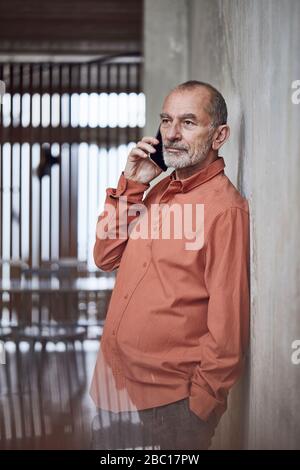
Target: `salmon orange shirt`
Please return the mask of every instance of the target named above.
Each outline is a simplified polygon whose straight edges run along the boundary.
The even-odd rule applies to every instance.
[[[213,411],[219,418],[226,410],[228,392],[241,375],[249,338],[249,205],[225,174],[223,157],[218,157],[211,164],[185,179],[177,179],[175,170],[152,187],[144,198],[144,192],[151,186],[126,179],[122,171],[116,188],[106,188],[105,208],[98,218],[94,255],[95,264],[104,271],[117,270],[115,286],[110,301],[93,376],[90,393],[97,407],[115,412],[140,410],[168,404],[189,396],[189,408],[205,422]]]

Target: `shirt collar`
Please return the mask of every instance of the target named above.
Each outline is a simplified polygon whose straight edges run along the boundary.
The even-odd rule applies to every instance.
[[[203,183],[217,175],[219,173],[223,172],[225,165],[226,167],[223,157],[216,157],[218,158],[204,168],[200,169],[199,171],[187,178],[183,179],[176,179],[176,172],[175,168],[169,176],[171,184],[174,180],[174,182],[180,182],[181,188],[182,188],[182,192],[186,192]],[[172,183],[177,184],[179,183]]]

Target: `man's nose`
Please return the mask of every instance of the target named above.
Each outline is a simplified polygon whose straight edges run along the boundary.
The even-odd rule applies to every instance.
[[[165,136],[166,140],[171,141],[181,140],[181,133],[180,128],[178,124],[171,124],[166,131],[166,132]]]

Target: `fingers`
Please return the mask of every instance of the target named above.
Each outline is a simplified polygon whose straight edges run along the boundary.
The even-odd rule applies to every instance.
[[[150,136],[146,136],[142,138],[142,142],[146,142],[151,144],[151,143],[155,145],[159,143],[159,140],[157,138]]]
[[[155,153],[156,151],[156,149],[149,143],[143,140],[137,143],[137,148],[141,149],[147,153]]]
[[[131,150],[130,155],[134,156],[138,156],[142,158],[148,158],[148,153],[137,147],[135,147]]]
[[[160,142],[156,138],[149,136],[144,136],[141,141],[138,142],[136,146],[132,149],[131,154],[133,156],[139,156],[143,158],[147,158],[149,155],[149,153],[156,153],[156,149],[152,146]]]

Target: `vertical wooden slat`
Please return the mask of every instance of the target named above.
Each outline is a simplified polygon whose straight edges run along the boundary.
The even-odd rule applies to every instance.
[[[19,258],[21,259],[23,258],[22,247],[22,170],[23,166],[22,164],[23,146],[20,142],[19,153]],[[20,76],[19,81],[20,79],[20,136],[22,137],[22,129],[23,129],[22,125],[23,105],[23,79],[24,81],[23,74],[23,64],[20,64],[20,68],[19,70]],[[21,142],[23,141],[21,137]]]
[[[126,64],[126,72],[125,76],[126,84],[126,90],[128,90],[127,93],[129,93],[130,87],[130,65],[128,64]],[[129,125],[127,122],[126,131],[126,141],[127,145],[128,145],[130,138],[130,130]],[[129,115],[129,114],[130,113],[126,114]]]
[[[60,138],[59,147],[59,153],[61,160],[60,159],[59,176],[59,230],[59,241],[58,256],[61,257],[62,253],[62,236],[63,238],[62,229],[62,203],[61,199],[62,191],[62,168],[63,164],[61,139]],[[61,125],[62,121],[62,92],[63,94],[62,85],[62,66],[63,65],[59,64],[59,71],[58,84],[60,99],[60,113],[59,122],[60,132],[60,136],[62,136],[62,129]]]
[[[141,91],[141,72],[140,63],[138,63],[135,65],[136,69],[136,84],[138,89],[138,93],[142,92]],[[141,138],[141,129],[137,124],[136,129],[136,142],[138,142]]]
[[[53,66],[49,64],[49,84],[50,106],[50,118],[49,141],[49,146],[51,154],[52,154],[52,146],[53,142],[52,135],[52,123],[53,109],[52,105],[53,93]],[[49,180],[49,219],[48,224],[49,222],[49,260],[53,259],[52,258],[52,168],[50,169]]]
[[[33,251],[32,242],[33,244],[32,237],[32,229],[33,231],[32,222],[33,217],[32,214],[32,180],[33,176],[32,171],[32,144],[30,138],[29,153],[29,238],[29,256],[28,263],[31,268],[32,266],[32,249]],[[32,130],[32,114],[33,88],[33,66],[31,63],[29,66],[29,94],[30,98],[29,105],[29,125]]]
[[[68,154],[69,162],[68,188],[69,189],[68,193],[69,207],[68,219],[69,217],[68,232],[68,236],[69,242],[70,252],[74,252],[74,246],[72,246],[72,232],[71,228],[72,208],[72,161],[71,144],[69,140]],[[71,75],[70,71],[71,69],[70,64],[69,66],[69,80]]]
[[[120,78],[121,80],[120,73],[120,65],[118,64],[116,64],[116,91],[118,95],[119,95],[120,91]],[[116,131],[117,149],[117,153],[120,143],[120,134],[119,130],[120,130],[119,126],[117,126]],[[119,162],[117,162],[117,167],[119,167]],[[118,107],[118,112],[119,110],[119,105]],[[119,116],[118,114],[118,118],[119,120]],[[119,96],[118,97],[119,100]]]
[[[110,89],[111,83],[110,84],[111,75],[111,64],[107,64],[106,67],[106,84],[108,92],[108,98],[110,93]],[[110,134],[110,129],[109,122],[106,128],[106,141],[105,145],[107,153],[108,156],[109,154],[110,142],[110,138],[111,132]],[[109,176],[109,163],[108,161],[107,168],[107,173],[106,178],[108,182]],[[109,159],[109,155],[107,158]]]
[[[13,146],[10,138],[10,152],[9,156],[10,162],[10,181],[9,185],[10,189],[10,216],[9,220],[10,230],[10,244],[9,251],[11,260],[13,256],[13,215],[12,211],[13,207],[13,158],[12,148]],[[13,126],[13,96],[11,91],[9,93],[10,99],[10,130]],[[13,81],[14,73],[14,68],[13,64],[10,64],[9,82],[10,90],[13,88],[14,84],[14,79]]]
[[[42,203],[43,205],[42,196],[42,178],[39,181],[39,206],[38,229],[38,264],[40,267],[42,258]],[[39,83],[40,105],[40,117],[39,130],[40,136],[42,132],[43,103],[42,97],[43,93],[43,65],[39,63]],[[41,158],[42,145],[40,141],[39,148],[39,153]]]
[[[58,251],[58,256],[59,258],[62,254],[62,239],[63,235],[62,230],[62,203],[61,199],[62,191],[62,174],[63,162],[62,147],[61,140],[60,138],[59,147],[60,162],[59,171],[59,212],[58,223],[59,229],[58,227],[59,232]],[[60,64],[59,75],[59,81],[60,97],[62,94],[62,67]],[[60,126],[61,124],[61,114],[60,116]]]
[[[38,204],[39,202],[38,227],[38,266],[42,265],[41,264],[42,256],[42,206],[43,202],[42,191],[42,177],[39,181],[39,199]],[[40,98],[39,104],[40,106],[40,114],[39,131],[39,135],[42,136],[43,108],[43,102],[42,98],[43,94],[43,63],[38,65],[39,78],[38,87]],[[41,293],[38,296],[38,323],[41,323],[42,315],[42,304]],[[39,140],[39,155],[41,159],[42,146],[41,138]]]
[[[71,226],[72,228],[72,215],[73,217],[71,203],[72,205],[72,167],[73,163],[72,150],[72,144],[70,143],[71,139],[69,137],[69,178],[68,176],[69,191],[68,195],[69,201],[69,228],[68,233],[70,252],[74,252],[73,239]],[[72,66],[73,65],[69,64],[68,69],[68,76],[69,86],[71,85],[72,81]],[[71,116],[71,95],[69,95],[69,120]],[[70,123],[69,125],[69,130],[70,128]]]

